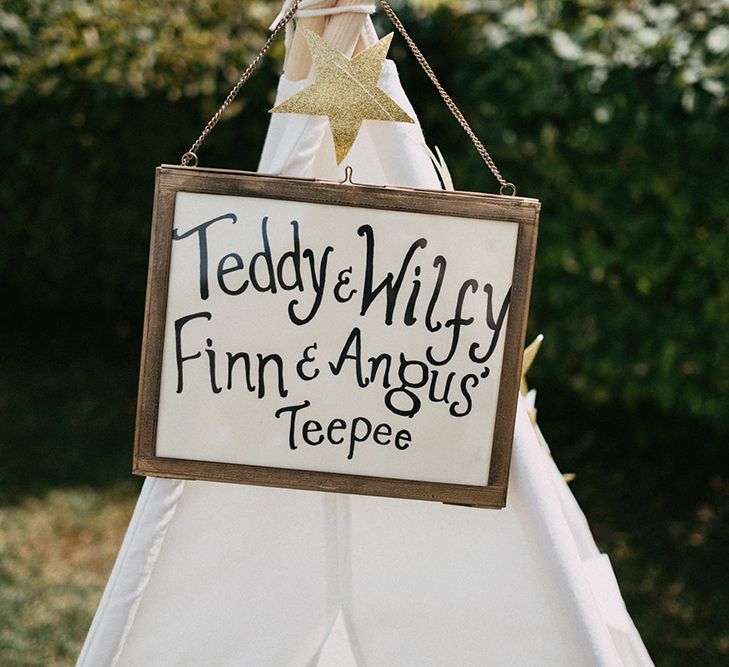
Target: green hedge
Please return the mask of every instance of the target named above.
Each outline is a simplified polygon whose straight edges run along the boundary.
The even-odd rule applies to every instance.
[[[530,329],[545,334],[545,343],[532,380],[545,392],[569,385],[591,401],[647,405],[727,424],[729,377],[729,110],[726,93],[729,52],[728,9],[707,0],[671,10],[648,2],[543,2],[548,9],[520,9],[524,3],[486,3],[478,13],[455,7],[399,9],[403,19],[507,177],[517,183],[520,193],[542,199],[543,207]],[[17,308],[129,318],[141,317],[154,165],[178,160],[239,71],[263,41],[273,5],[233,0],[152,3],[9,1],[0,13],[1,163],[6,167],[0,186],[3,243],[0,247],[0,283]],[[392,51],[430,142],[441,147],[459,189],[494,190],[494,181],[401,42],[395,40]],[[203,163],[239,168],[255,168],[275,87],[275,56],[245,89],[236,113],[217,128],[203,149]],[[174,21],[164,18],[174,4]]]
[[[679,27],[634,62],[616,52],[617,45],[598,45],[617,62],[594,67],[586,47],[580,59],[566,59],[555,52],[554,33],[562,30],[595,46],[581,31],[597,14],[576,7],[608,3],[562,3],[565,8],[553,32],[524,27],[497,48],[485,38],[490,17],[484,14],[459,16],[440,11],[417,22],[420,44],[508,178],[516,181],[522,194],[539,197],[543,205],[529,335],[544,334],[546,339],[532,378],[545,391],[566,383],[594,402],[619,402],[635,407],[648,403],[676,412],[729,425],[729,110],[725,93],[729,80],[729,30],[723,52],[716,54],[706,47],[729,20],[729,8],[701,20],[694,14],[675,16]],[[432,95],[422,115],[428,139],[446,147],[445,154],[458,186],[494,190],[494,181],[448,114]],[[671,38],[692,38],[692,54],[671,67]],[[403,66],[412,91],[428,83],[403,50]],[[703,57],[703,80],[691,81],[689,69]],[[606,15],[596,31],[614,29],[614,15]]]

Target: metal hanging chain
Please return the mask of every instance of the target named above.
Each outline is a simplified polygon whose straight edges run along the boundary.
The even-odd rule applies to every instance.
[[[515,184],[506,181],[487,150],[475,134],[460,110],[442,86],[426,59],[386,0],[378,0],[383,10],[405,41],[416,59],[437,90],[447,107],[471,140],[474,146],[500,185],[499,194],[513,196],[517,194]],[[275,38],[297,12],[301,0],[294,0],[293,4],[275,27],[262,48],[232,89],[223,103],[207,124],[198,138],[181,158],[181,166],[196,166],[198,162],[197,151],[219,121],[227,107],[232,103],[242,87],[250,77],[271,46]]]
[[[489,153],[474,132],[458,107],[445,90],[439,81],[426,59],[413,40],[389,4],[386,0],[378,0],[385,13],[406,42],[417,61],[437,90],[447,107],[471,140],[474,146],[500,185],[499,194],[516,195],[516,188],[514,184],[505,180]]]
[[[293,4],[275,27],[261,49],[242,75],[230,92],[223,103],[209,121],[198,138],[182,156],[181,161],[181,166],[197,166],[198,160],[197,152],[201,145],[217,124],[225,111],[235,99],[242,87],[250,77],[270,48],[273,42],[279,33],[291,19],[298,9],[301,0],[294,0]]]

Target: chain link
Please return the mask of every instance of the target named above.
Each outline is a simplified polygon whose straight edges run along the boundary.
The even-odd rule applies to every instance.
[[[458,107],[442,86],[426,59],[397,16],[387,0],[379,0],[383,10],[405,41],[416,59],[437,90],[447,107],[471,140],[474,146],[500,185],[500,194],[504,194],[506,190],[511,190],[510,195],[516,195],[515,185],[506,181],[487,150],[475,134]]]
[[[479,154],[500,185],[499,193],[513,196],[517,193],[515,185],[504,178],[487,150],[476,135],[458,107],[442,86],[425,57],[419,49],[387,1],[388,0],[378,0],[383,10],[407,44],[419,64],[433,84],[449,110],[468,136]],[[181,166],[196,166],[198,161],[197,152],[201,145],[217,124],[225,111],[234,100],[270,48],[275,38],[296,13],[301,0],[294,0],[293,4],[275,27],[259,52],[230,92],[221,106],[209,121],[198,138],[181,158]]]
[[[248,66],[223,103],[209,121],[198,138],[184,154],[181,159],[181,165],[186,166],[191,163],[195,167],[198,161],[197,152],[204,141],[216,126],[225,111],[235,99],[242,87],[251,76],[269,50],[273,42],[279,33],[291,19],[298,9],[301,0],[294,0],[293,4],[275,27],[254,60]]]

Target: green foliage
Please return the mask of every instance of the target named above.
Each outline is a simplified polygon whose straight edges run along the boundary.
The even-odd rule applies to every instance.
[[[547,388],[567,384],[595,403],[615,402],[636,407],[649,404],[726,424],[729,411],[725,397],[729,388],[729,287],[725,276],[729,267],[729,110],[725,92],[729,77],[729,34],[725,34],[729,3],[709,2],[667,4],[595,2],[539,3],[478,3],[479,12],[441,10],[424,16],[404,16],[407,25],[417,26],[420,46],[506,175],[516,181],[522,194],[541,198],[543,205],[530,331],[545,333],[545,343],[531,380]],[[430,140],[442,146],[458,188],[493,189],[493,179],[436,97],[423,95],[415,104]],[[400,45],[401,66],[408,90],[417,90],[425,79]]]
[[[729,657],[729,634],[724,620],[729,613],[729,596],[725,595],[727,578],[723,555],[729,551],[729,484],[726,448],[705,449],[699,457],[695,448],[686,444],[722,441],[714,427],[688,419],[683,411],[668,415],[646,408],[626,426],[626,413],[611,406],[575,409],[580,400],[568,391],[537,393],[540,428],[547,434],[559,469],[577,474],[570,486],[587,517],[600,550],[609,555],[626,605],[655,664],[662,667],[709,666],[727,665]]]
[[[726,277],[729,252],[729,108],[726,88],[729,81],[729,4],[718,0],[698,0],[659,4],[645,1],[553,0],[549,2],[472,2],[399,6],[397,10],[507,177],[516,181],[521,193],[544,201],[530,328],[547,336],[533,380],[543,387],[569,386],[591,401],[656,406],[707,420],[728,420],[729,289]],[[277,4],[235,0],[141,2],[128,0],[8,0],[0,11],[0,122],[4,135],[0,155],[8,169],[0,187],[4,241],[0,249],[0,282],[17,305],[27,309],[99,313],[121,317],[141,318],[154,165],[178,160],[262,42]],[[204,164],[255,169],[275,85],[275,59],[269,58],[202,150]],[[493,180],[398,39],[392,49],[430,142],[441,146],[459,189],[494,190]]]
[[[223,81],[231,84],[238,79],[240,65],[250,59],[263,43],[266,11],[260,3],[240,0],[8,0],[0,11],[0,89],[9,103],[27,96],[74,95],[78,86],[110,86],[119,95],[141,97],[162,92],[171,100],[215,93]]]
[[[9,2],[0,13],[0,89],[6,96],[0,111],[0,126],[3,130],[0,155],[6,165],[13,165],[12,176],[0,184],[0,208],[5,242],[0,250],[0,279],[20,308],[113,313],[140,318],[143,305],[154,167],[164,162],[176,163],[213,112],[265,38],[265,27],[273,16],[258,5],[232,0],[149,3],[131,2],[35,2]],[[205,146],[204,158],[219,164],[255,169],[275,88],[274,61],[268,60],[246,88],[246,96],[235,102]],[[87,43],[80,36],[93,29],[98,36]],[[242,113],[254,122],[240,122]]]

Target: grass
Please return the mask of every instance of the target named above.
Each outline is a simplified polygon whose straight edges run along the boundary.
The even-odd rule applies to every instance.
[[[4,621],[0,625],[0,653],[2,665],[33,666],[74,664],[114,560],[132,511],[136,490],[133,484],[122,484],[105,489],[75,487],[46,492],[39,497],[29,496],[16,505],[0,507],[0,615]]]
[[[0,661],[3,667],[73,664],[101,595],[131,513],[140,483],[130,475],[139,339],[139,331],[123,322],[93,322],[77,317],[53,326],[34,321],[0,336],[0,418]],[[613,406],[598,409],[582,405],[564,389],[537,380],[539,421],[561,470],[577,474],[571,486],[589,520],[599,546],[610,555],[628,607],[657,665],[729,665],[729,600],[725,562],[729,547],[729,458],[723,449],[726,434],[703,424],[688,422],[678,413],[669,417],[647,409],[629,414]]]

